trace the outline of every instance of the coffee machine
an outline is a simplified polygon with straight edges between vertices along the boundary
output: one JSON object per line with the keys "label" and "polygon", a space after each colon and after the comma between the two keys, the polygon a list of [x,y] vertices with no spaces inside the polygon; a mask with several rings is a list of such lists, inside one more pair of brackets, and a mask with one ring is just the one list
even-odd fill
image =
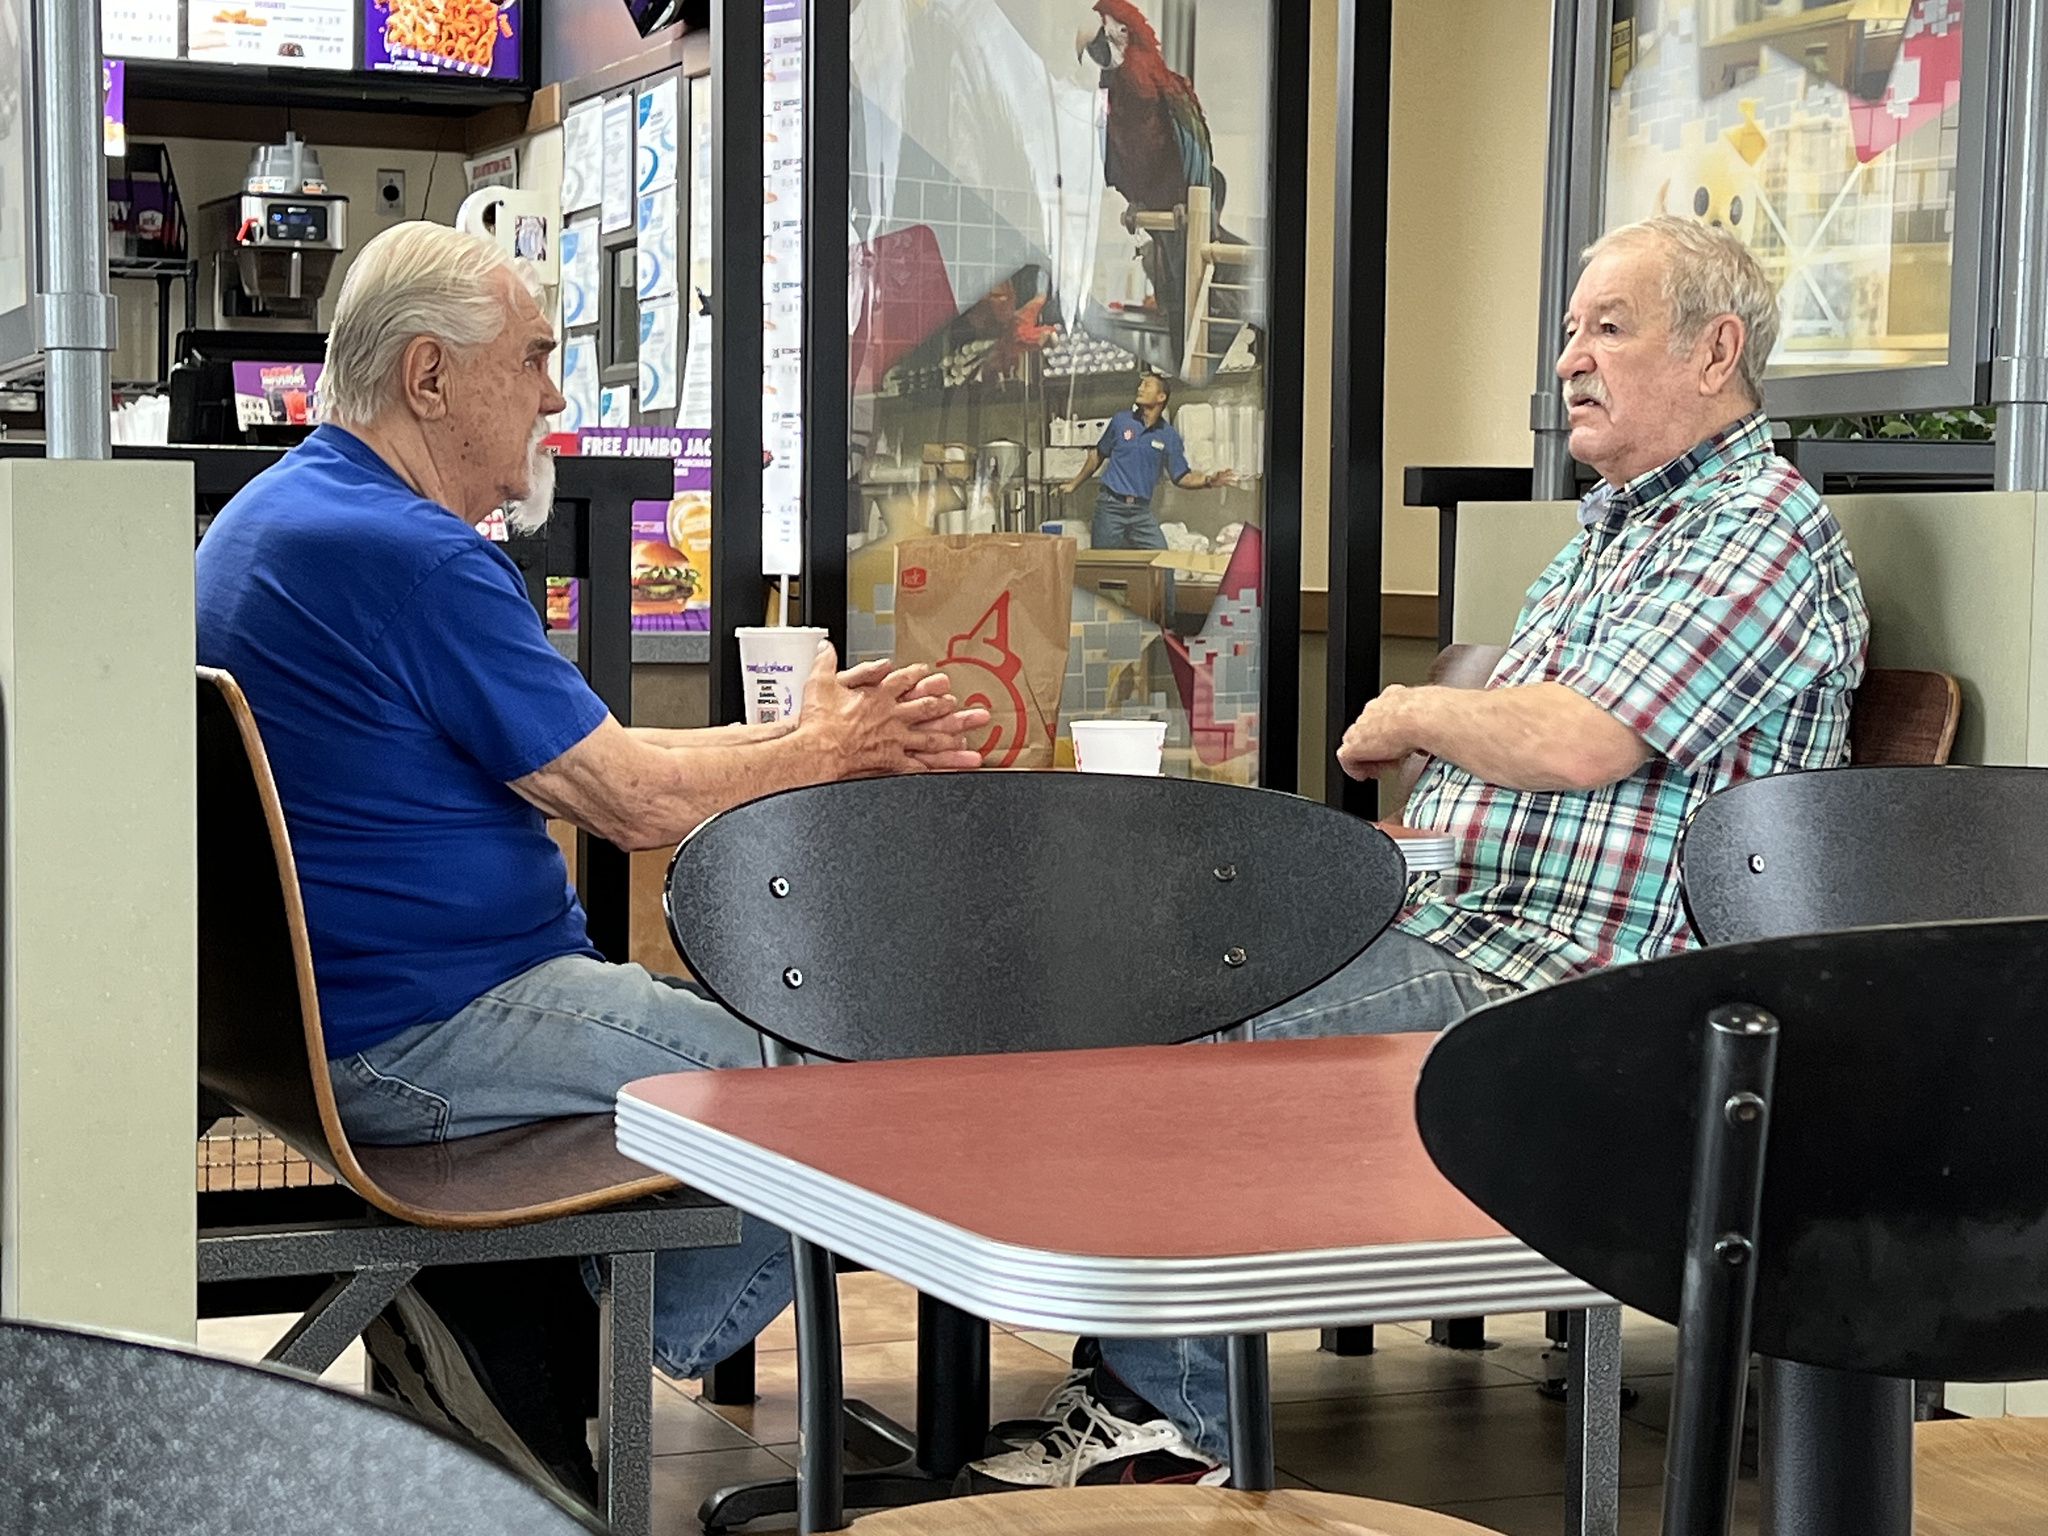
{"label": "coffee machine", "polygon": [[208,263],[216,330],[319,331],[319,307],[337,260],[347,244],[348,198],[329,192],[317,152],[289,131],[283,144],[254,148],[241,192],[206,203],[199,209],[198,234],[202,261]]}

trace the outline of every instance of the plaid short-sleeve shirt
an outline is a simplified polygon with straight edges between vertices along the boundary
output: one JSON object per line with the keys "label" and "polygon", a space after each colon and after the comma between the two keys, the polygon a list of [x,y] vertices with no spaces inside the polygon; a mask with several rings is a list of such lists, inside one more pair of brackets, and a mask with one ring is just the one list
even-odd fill
{"label": "plaid short-sleeve shirt", "polygon": [[1792,465],[1772,453],[1767,419],[1758,412],[1619,489],[1598,488],[1581,507],[1582,530],[1530,589],[1510,644],[1488,687],[1560,682],[1600,706],[1640,736],[1652,754],[1631,776],[1590,792],[1528,792],[1493,785],[1442,759],[1430,763],[1406,805],[1409,824],[1453,833],[1460,849],[1456,871],[1419,878],[1397,926],[1452,952],[1496,982],[1523,988],[1688,947],[1676,862],[1681,831],[1708,794],[1766,773],[1832,767],[1846,761],[1850,699],[1862,676],[1869,624],[1858,580],[1836,520]]}

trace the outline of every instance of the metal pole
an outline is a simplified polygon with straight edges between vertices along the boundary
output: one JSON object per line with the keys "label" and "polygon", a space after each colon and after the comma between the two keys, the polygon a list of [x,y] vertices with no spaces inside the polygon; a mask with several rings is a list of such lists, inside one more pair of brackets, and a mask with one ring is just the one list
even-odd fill
{"label": "metal pole", "polygon": [[1273,1489],[1275,1480],[1267,1337],[1262,1334],[1228,1336],[1226,1343],[1230,1485],[1237,1489],[1260,1491]]}
{"label": "metal pole", "polygon": [[1709,1014],[1704,1032],[1681,1300],[1681,1334],[1685,1341],[1673,1382],[1665,1483],[1663,1536],[1727,1536],[1739,1462],[1771,1093],[1780,1031],[1778,1021],[1760,1008],[1729,1004]]}
{"label": "metal pole", "polygon": [[101,112],[99,5],[88,0],[34,0],[35,124],[42,185],[37,211],[38,237],[43,262],[42,299],[47,457],[54,459],[106,459],[111,457],[110,399],[113,310],[106,269],[106,222]]}
{"label": "metal pole", "polygon": [[1338,7],[1336,161],[1333,270],[1329,570],[1325,754],[1326,802],[1367,817],[1378,815],[1376,783],[1355,781],[1336,770],[1332,761],[1346,729],[1380,689],[1388,158],[1392,0],[1358,0]]}
{"label": "metal pole", "polygon": [[[1310,5],[1304,0],[1284,0],[1271,8],[1273,55],[1269,84],[1272,130],[1269,155],[1271,198],[1267,228],[1267,327],[1262,359],[1267,392],[1264,496],[1265,628],[1260,684],[1259,785],[1291,793],[1299,786],[1299,754],[1301,610],[1302,470],[1309,119],[1307,94],[1298,87],[1308,72],[1311,43]],[[1189,46],[1192,50],[1195,6],[1186,6]]]}
{"label": "metal pole", "polygon": [[803,509],[805,540],[802,607],[804,624],[825,627],[844,661],[850,662],[847,570],[850,524],[849,373],[846,307],[850,139],[850,9],[844,4],[808,6],[804,17],[805,99],[803,350]]}
{"label": "metal pole", "polygon": [[1594,237],[1599,227],[1605,132],[1606,73],[1604,69],[1610,10],[1607,0],[1554,0],[1543,234],[1539,288],[1539,338],[1529,422],[1534,436],[1532,495],[1537,500],[1571,499],[1574,488],[1567,422],[1553,369],[1561,343],[1560,324],[1574,280],[1578,251]]}
{"label": "metal pole", "polygon": [[764,32],[760,0],[714,0],[711,8],[712,98],[712,281],[712,641],[709,712],[711,725],[738,723],[744,714],[736,628],[762,624],[765,606],[762,573],[763,320],[761,282],[764,229],[763,168],[763,98]]}
{"label": "metal pole", "polygon": [[1760,1530],[1763,1536],[1912,1536],[1913,1381],[1818,1368],[1766,1357],[1760,1371],[1759,1476]]}
{"label": "metal pole", "polygon": [[2003,244],[1997,331],[2000,350],[1993,363],[1992,400],[1998,411],[1994,485],[1999,490],[2048,490],[2048,0],[2013,0],[2009,21],[2008,76],[2006,81]]}
{"label": "metal pole", "polygon": [[1618,1536],[1621,1414],[1621,1308],[1600,1307],[1568,1313],[1566,1321],[1568,1359],[1565,1530],[1568,1536]]}

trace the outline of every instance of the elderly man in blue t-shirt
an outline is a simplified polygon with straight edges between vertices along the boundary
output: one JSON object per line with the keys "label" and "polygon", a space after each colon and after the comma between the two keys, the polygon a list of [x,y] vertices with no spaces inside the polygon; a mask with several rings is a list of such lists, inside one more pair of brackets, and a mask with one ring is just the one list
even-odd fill
{"label": "elderly man in blue t-shirt", "polygon": [[1199,490],[1235,484],[1234,470],[1197,473],[1189,468],[1181,435],[1163,416],[1171,391],[1163,378],[1147,372],[1138,382],[1133,408],[1113,416],[1098,443],[1088,451],[1080,472],[1061,487],[1071,496],[1101,467],[1103,471],[1091,527],[1091,547],[1164,550],[1167,544],[1151,504],[1162,472],[1182,489]]}
{"label": "elderly man in blue t-shirt", "polygon": [[[821,646],[798,719],[785,725],[688,731],[627,729],[550,645],[515,565],[475,527],[503,507],[521,527],[539,527],[552,503],[552,461],[538,449],[547,421],[566,403],[548,375],[554,336],[521,269],[485,241],[435,225],[405,224],[377,237],[356,259],[339,294],[320,393],[324,426],[232,500],[197,551],[198,659],[240,679],[266,741],[297,860],[339,1113],[352,1138],[368,1143],[423,1144],[557,1116],[609,1111],[622,1084],[651,1073],[762,1063],[760,1037],[727,1011],[634,965],[607,964],[593,948],[546,818],[560,817],[629,849],[673,846],[709,815],[767,792],[855,775],[978,767],[965,739],[988,715],[959,709],[942,677],[876,664],[837,674],[831,648]],[[665,1372],[694,1376],[750,1339],[788,1300],[788,1240],[749,1220],[738,1247],[658,1255],[655,1353]],[[579,1412],[568,1432],[568,1481],[590,1485]]]}

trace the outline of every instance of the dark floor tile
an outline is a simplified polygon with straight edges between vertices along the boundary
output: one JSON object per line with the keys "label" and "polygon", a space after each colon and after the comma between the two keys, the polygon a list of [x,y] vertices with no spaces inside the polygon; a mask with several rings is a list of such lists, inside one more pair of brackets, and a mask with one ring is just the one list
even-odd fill
{"label": "dark floor tile", "polygon": [[[1564,1409],[1526,1386],[1468,1391],[1380,1395],[1363,1399],[1302,1401],[1274,1405],[1277,1465],[1319,1488],[1414,1504],[1555,1494],[1563,1488]],[[1623,1482],[1653,1484],[1661,1475],[1663,1438],[1634,1424],[1623,1424]]]}
{"label": "dark floor tile", "polygon": [[[1563,1503],[1561,1495],[1543,1495],[1495,1500],[1461,1501],[1434,1506],[1440,1511],[1510,1536],[1556,1536],[1562,1527]],[[1620,1536],[1660,1536],[1661,1484],[1623,1488],[1620,1503]],[[1756,1485],[1752,1478],[1738,1482],[1731,1536],[1756,1536],[1759,1527]]]}

